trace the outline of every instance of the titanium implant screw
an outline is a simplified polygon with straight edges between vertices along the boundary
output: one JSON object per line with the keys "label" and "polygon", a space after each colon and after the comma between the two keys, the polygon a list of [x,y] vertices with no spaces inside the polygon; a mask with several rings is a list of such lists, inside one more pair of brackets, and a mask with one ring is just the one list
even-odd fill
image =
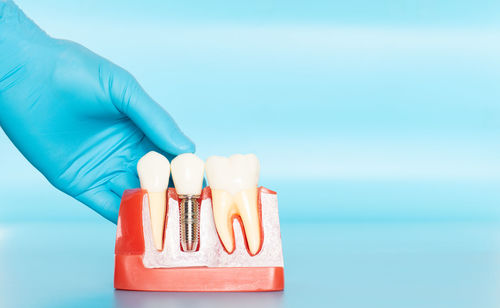
{"label": "titanium implant screw", "polygon": [[187,252],[191,252],[195,251],[198,247],[199,241],[199,225],[200,221],[199,210],[198,195],[179,195],[180,203],[180,232],[181,246],[183,251]]}

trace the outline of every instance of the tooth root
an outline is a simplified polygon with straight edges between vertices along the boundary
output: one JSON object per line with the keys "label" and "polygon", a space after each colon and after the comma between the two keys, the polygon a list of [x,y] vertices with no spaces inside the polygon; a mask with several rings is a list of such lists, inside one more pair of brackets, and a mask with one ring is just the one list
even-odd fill
{"label": "tooth root", "polygon": [[233,217],[236,214],[240,216],[243,224],[242,227],[245,231],[246,240],[248,244],[249,251],[251,255],[256,255],[261,245],[261,236],[260,219],[257,202],[257,198],[258,192],[257,187],[237,192],[234,196],[230,193],[223,190],[212,189],[212,199],[214,218],[217,231],[220,239],[224,247],[228,253],[232,253],[235,248],[234,244]]}
{"label": "tooth root", "polygon": [[236,204],[238,210],[237,210],[243,222],[243,226],[245,230],[246,238],[251,255],[256,255],[261,245],[261,235],[260,220],[257,201],[258,192],[257,187],[249,189],[238,192],[234,197],[234,200]]}
{"label": "tooth root", "polygon": [[235,249],[234,244],[234,235],[232,221],[232,217],[234,213],[233,198],[231,194],[227,192],[222,190],[212,189],[212,202],[214,219],[218,235],[224,247],[228,253],[232,253]]}
{"label": "tooth root", "polygon": [[151,223],[152,232],[154,245],[157,250],[161,251],[163,248],[163,237],[165,225],[166,207],[166,192],[148,192]]}

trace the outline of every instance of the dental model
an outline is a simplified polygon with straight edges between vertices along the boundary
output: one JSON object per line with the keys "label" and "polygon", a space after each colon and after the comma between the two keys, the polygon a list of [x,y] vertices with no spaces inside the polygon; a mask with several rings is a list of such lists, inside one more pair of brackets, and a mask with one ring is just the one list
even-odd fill
{"label": "dental model", "polygon": [[242,154],[236,154],[229,157],[212,156],[207,159],[206,166],[207,179],[211,189],[212,197],[213,214],[216,228],[221,241],[226,251],[230,254],[235,250],[235,242],[233,226],[233,219],[239,217],[242,222],[250,255],[256,255],[262,246],[261,225],[258,204],[258,183],[260,167],[258,159],[254,154],[240,155]]}
{"label": "dental model", "polygon": [[138,175],[140,180],[141,188],[147,190],[148,194],[149,205],[151,221],[151,226],[154,244],[155,248],[160,251],[163,249],[163,235],[165,223],[166,207],[166,191],[168,187],[170,172],[170,164],[167,158],[157,152],[151,151],[142,157],[137,164]]}
{"label": "dental model", "polygon": [[200,222],[199,211],[199,205],[198,200],[201,194],[203,181],[204,169],[204,162],[196,155],[189,153],[178,155],[171,163],[171,172],[177,194],[178,194],[180,210],[180,238],[182,250],[186,252],[196,251],[199,243],[199,226]]}
{"label": "dental model", "polygon": [[[183,154],[178,156],[169,164],[166,158],[155,152],[150,152],[139,161],[138,168],[142,189],[127,189],[122,196],[116,232],[114,285],[115,289],[130,290],[155,291],[221,292],[278,291],[284,289],[284,265],[279,218],[277,193],[264,187],[258,187],[260,166],[257,158],[254,154],[243,155],[239,154],[228,157],[210,157],[205,163],[193,154]],[[167,188],[169,172],[171,171],[175,188]],[[202,189],[204,168],[210,185]]]}

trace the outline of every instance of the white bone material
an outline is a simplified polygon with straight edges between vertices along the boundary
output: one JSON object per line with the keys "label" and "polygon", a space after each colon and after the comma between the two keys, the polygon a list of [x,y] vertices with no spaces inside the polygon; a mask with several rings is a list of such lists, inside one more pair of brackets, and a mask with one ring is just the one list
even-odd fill
{"label": "white bone material", "polygon": [[180,247],[179,226],[179,211],[178,202],[170,197],[169,201],[167,223],[165,234],[165,243],[163,251],[155,250],[151,232],[147,195],[144,196],[142,217],[145,247],[145,252],[143,258],[143,264],[147,268],[197,267],[201,266],[214,267],[283,267],[283,259],[278,210],[277,195],[261,192],[263,235],[264,239],[261,250],[256,256],[250,256],[246,249],[242,232],[238,220],[233,221],[236,248],[232,254],[228,254],[222,246],[218,237],[214,222],[211,199],[202,200],[200,215],[200,247],[198,252],[182,252]]}

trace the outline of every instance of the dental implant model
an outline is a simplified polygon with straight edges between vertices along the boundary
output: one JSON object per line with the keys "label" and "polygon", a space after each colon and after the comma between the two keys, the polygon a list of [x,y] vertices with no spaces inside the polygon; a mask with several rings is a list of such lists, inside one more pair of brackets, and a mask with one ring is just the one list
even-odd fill
{"label": "dental implant model", "polygon": [[[170,162],[158,153],[150,152],[139,161],[138,168],[142,189],[129,189],[124,192],[120,207],[116,233],[114,287],[123,290],[188,292],[246,292],[279,291],[284,289],[284,265],[279,218],[277,193],[259,185],[260,163],[254,154],[236,154],[228,157],[212,156],[204,162],[194,154],[181,154]],[[167,189],[169,172],[171,172],[175,186]],[[209,186],[202,189],[205,170]]]}
{"label": "dental implant model", "polygon": [[166,192],[168,187],[170,172],[170,164],[167,158],[157,152],[151,151],[142,157],[139,161],[137,167],[138,175],[140,180],[141,188],[147,190],[149,205],[152,232],[154,245],[157,250],[161,251],[163,248],[163,233],[165,224],[166,208]]}
{"label": "dental implant model", "polygon": [[172,176],[177,194],[179,199],[180,213],[180,236],[182,251],[187,252],[197,251],[199,242],[199,229],[200,221],[198,200],[200,197],[202,189],[204,169],[204,163],[200,158],[195,155],[190,153],[186,153],[178,156],[172,160],[171,167]]}

